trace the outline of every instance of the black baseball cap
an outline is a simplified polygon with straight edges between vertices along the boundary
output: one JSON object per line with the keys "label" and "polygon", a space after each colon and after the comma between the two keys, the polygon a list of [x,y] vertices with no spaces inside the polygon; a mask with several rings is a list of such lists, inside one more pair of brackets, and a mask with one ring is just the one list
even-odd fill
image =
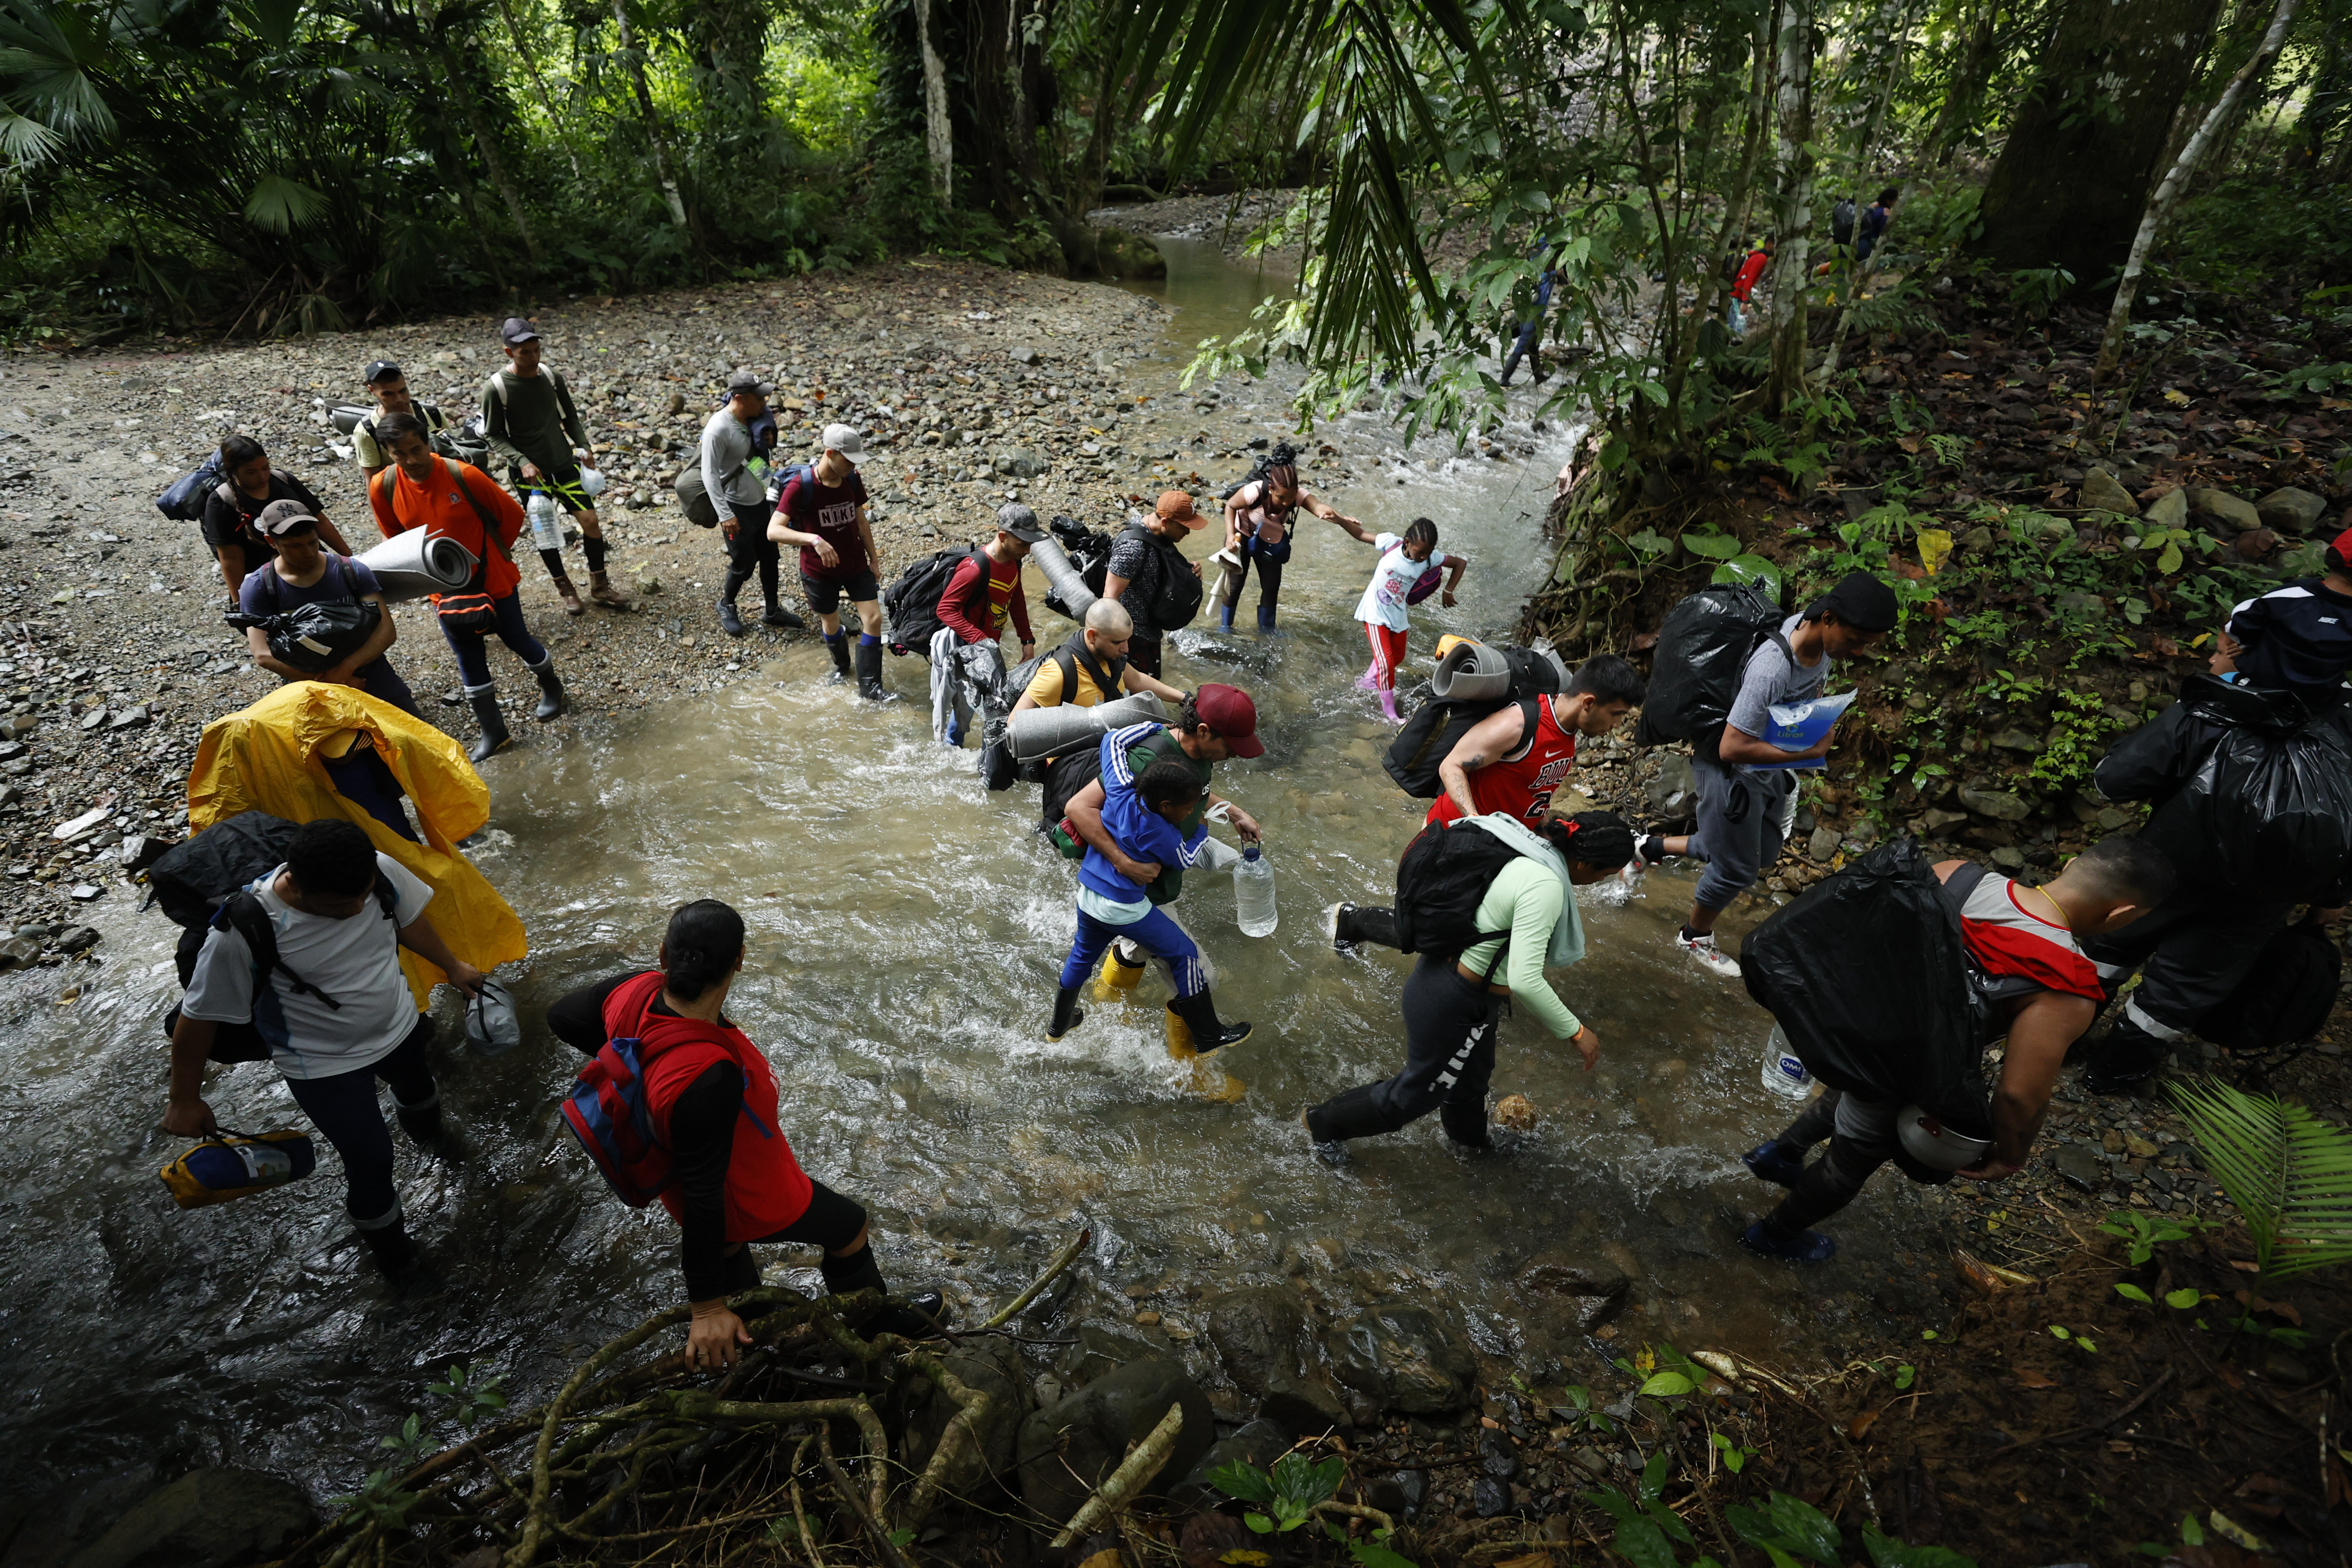
{"label": "black baseball cap", "polygon": [[1864,572],[1851,573],[1811,606],[1807,618],[1816,617],[1825,610],[1835,614],[1842,624],[1868,635],[1892,630],[1899,621],[1899,605],[1895,593],[1885,583]]}
{"label": "black baseball cap", "polygon": [[730,396],[749,393],[764,396],[769,395],[772,389],[769,384],[763,382],[756,371],[740,370],[731,375],[727,384],[727,389]]}
{"label": "black baseball cap", "polygon": [[1005,503],[996,513],[996,529],[1030,544],[1041,542],[1047,537],[1033,509],[1024,503]]}
{"label": "black baseball cap", "polygon": [[541,339],[541,334],[532,322],[528,319],[517,316],[506,319],[500,328],[500,337],[505,345],[513,346]]}
{"label": "black baseball cap", "polygon": [[404,373],[400,365],[389,360],[379,360],[369,364],[363,374],[363,384],[373,386],[380,383],[394,379],[404,379]]}

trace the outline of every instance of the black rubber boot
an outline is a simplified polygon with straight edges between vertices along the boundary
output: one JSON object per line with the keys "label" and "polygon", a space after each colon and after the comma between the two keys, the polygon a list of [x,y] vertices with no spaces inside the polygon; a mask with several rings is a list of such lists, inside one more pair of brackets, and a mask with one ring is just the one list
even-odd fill
{"label": "black rubber boot", "polygon": [[360,1237],[369,1249],[377,1264],[386,1275],[397,1276],[405,1272],[414,1265],[416,1256],[415,1243],[406,1231],[404,1219],[395,1218],[390,1226],[358,1232]]}
{"label": "black rubber boot", "polygon": [[2080,1080],[2082,1089],[2097,1096],[2130,1094],[2157,1076],[2171,1047],[2147,1031],[2127,1016],[2118,1018],[2110,1030],[2086,1044],[2087,1067]]}
{"label": "black rubber boot", "polygon": [[856,670],[860,698],[873,701],[888,701],[891,695],[882,682],[881,674],[883,648],[879,643],[868,644],[860,642],[856,650]]}
{"label": "black rubber boot", "polygon": [[1353,1138],[1383,1134],[1396,1130],[1381,1104],[1381,1082],[1353,1088],[1307,1110],[1303,1119],[1311,1139],[1318,1145],[1336,1144]]}
{"label": "black rubber boot", "polygon": [[[912,1339],[938,1338],[950,1321],[941,1295],[934,1290],[909,1297],[908,1308],[885,1308],[857,1325],[858,1331],[869,1338],[879,1333],[893,1333]],[[888,1290],[869,1244],[845,1258],[827,1254],[819,1262],[827,1294],[843,1297],[863,1289]]]}
{"label": "black rubber boot", "polygon": [[444,1138],[446,1130],[437,1091],[434,1099],[417,1106],[396,1105],[396,1118],[404,1131],[415,1142],[425,1145],[437,1144]]}
{"label": "black rubber boot", "polygon": [[725,1258],[722,1264],[721,1294],[730,1297],[761,1287],[764,1283],[759,1263],[747,1245]]}
{"label": "black rubber boot", "polygon": [[1468,1152],[1483,1154],[1508,1153],[1517,1147],[1518,1134],[1508,1129],[1495,1130],[1489,1123],[1486,1106],[1483,1098],[1476,1105],[1446,1103],[1440,1107],[1440,1120],[1445,1134],[1457,1148]]}
{"label": "black rubber boot", "polygon": [[497,700],[495,686],[468,689],[466,694],[482,732],[468,749],[468,760],[478,764],[509,744],[511,738]]}
{"label": "black rubber boot", "polygon": [[1058,989],[1052,1020],[1046,1037],[1050,1040],[1058,1040],[1084,1021],[1085,1013],[1078,1005],[1082,987],[1069,986]]}
{"label": "black rubber boot", "polygon": [[551,653],[541,665],[530,667],[541,689],[541,696],[533,711],[534,720],[542,723],[562,716],[566,710],[565,689],[553,667],[552,657]]}
{"label": "black rubber boot", "polygon": [[742,619],[731,597],[722,596],[716,602],[720,627],[726,636],[739,638],[748,635],[749,627]]}
{"label": "black rubber boot", "polygon": [[1368,942],[1391,947],[1399,945],[1393,909],[1360,907],[1343,902],[1332,907],[1330,921],[1333,944],[1336,951],[1345,953],[1354,952],[1360,944]]}
{"label": "black rubber boot", "polygon": [[852,671],[850,647],[845,635],[828,640],[826,646],[834,666],[834,674],[828,678],[828,684],[843,684],[851,679]]}
{"label": "black rubber boot", "polygon": [[765,626],[782,629],[805,629],[806,623],[794,613],[785,608],[774,595],[767,595],[761,620]]}
{"label": "black rubber boot", "polygon": [[1216,1016],[1212,994],[1205,989],[1190,996],[1172,999],[1167,1006],[1172,1021],[1180,1024],[1189,1037],[1189,1045],[1197,1055],[1205,1055],[1249,1038],[1253,1026],[1245,1022],[1228,1026],[1220,1023]]}

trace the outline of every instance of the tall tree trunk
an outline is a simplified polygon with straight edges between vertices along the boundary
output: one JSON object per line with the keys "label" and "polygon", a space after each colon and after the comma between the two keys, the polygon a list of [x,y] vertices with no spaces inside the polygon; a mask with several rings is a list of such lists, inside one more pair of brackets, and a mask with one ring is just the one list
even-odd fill
{"label": "tall tree trunk", "polygon": [[1969,28],[1961,52],[1948,78],[1944,99],[1920,151],[1920,163],[1937,167],[1949,163],[1958,141],[1974,116],[1989,82],[1997,52],[2000,0],[1983,0]]}
{"label": "tall tree trunk", "polygon": [[2194,83],[2197,64],[2211,34],[2221,0],[2063,0],[2057,24],[2034,80],[2016,114],[1981,200],[1982,229],[1973,252],[2003,270],[2061,266],[2093,286],[2125,259],[2179,103]]}
{"label": "tall tree trunk", "polygon": [[1719,264],[1738,238],[1745,237],[1768,123],[1774,68],[1773,41],[1778,32],[1773,15],[1759,16],[1751,39],[1751,75],[1738,174],[1731,190],[1737,194],[1726,205],[1722,222],[1706,254],[1707,264],[1686,329],[1683,348],[1669,391],[1679,399],[1684,368],[1696,355],[1698,334],[1720,308],[1728,286]]}
{"label": "tall tree trunk", "polygon": [[620,47],[627,61],[640,112],[646,125],[653,155],[656,177],[675,226],[681,229],[689,227],[688,215],[678,186],[672,174],[670,154],[649,89],[642,54],[638,49],[626,9],[626,0],[611,0]]}
{"label": "tall tree trunk", "polygon": [[[1906,8],[1895,40],[1885,82],[1872,110],[1854,156],[1856,202],[1867,184],[1864,175],[1886,110],[1890,105],[1906,56],[1913,17]],[[1872,260],[1844,269],[1843,303],[1821,373],[1824,384],[1836,374],[1855,304],[1865,279],[1884,248],[1884,237],[1874,250]]]}
{"label": "tall tree trunk", "polygon": [[2125,264],[2111,310],[2094,379],[2105,380],[2120,359],[2138,279],[2163,222],[2178,201],[2204,155],[2234,114],[2249,83],[2265,73],[2280,50],[2300,0],[2280,0],[2256,51],[2233,77],[2183,149],[2148,204]]}
{"label": "tall tree trunk", "polygon": [[924,87],[926,136],[933,187],[942,201],[952,200],[953,135],[944,63],[932,40],[930,21],[933,0],[913,0]]}
{"label": "tall tree trunk", "polygon": [[480,99],[464,75],[466,61],[456,50],[445,44],[441,49],[441,58],[449,89],[466,121],[493,186],[505,204],[535,269],[541,262],[541,251],[520,195],[507,168],[495,127]]}
{"label": "tall tree trunk", "polygon": [[557,100],[549,84],[513,10],[511,0],[498,0],[499,7],[517,52],[531,76],[543,108],[549,116],[551,128],[563,149],[576,181],[584,182],[585,177],[577,149],[564,118],[559,111]]}
{"label": "tall tree trunk", "polygon": [[1804,394],[1809,321],[1806,297],[1810,276],[1810,244],[1814,181],[1812,94],[1814,29],[1811,0],[1789,0],[1780,16],[1775,134],[1778,169],[1777,245],[1771,268],[1771,360],[1766,396],[1770,408],[1780,410]]}

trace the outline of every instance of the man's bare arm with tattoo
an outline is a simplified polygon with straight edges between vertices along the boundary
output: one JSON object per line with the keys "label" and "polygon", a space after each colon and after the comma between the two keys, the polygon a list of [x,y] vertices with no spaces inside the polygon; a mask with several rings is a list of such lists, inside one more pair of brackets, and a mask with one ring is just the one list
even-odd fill
{"label": "man's bare arm with tattoo", "polygon": [[1479,815],[1472,798],[1468,773],[1507,757],[1521,744],[1526,729],[1521,706],[1514,703],[1497,710],[1468,730],[1438,767],[1442,787],[1464,817]]}

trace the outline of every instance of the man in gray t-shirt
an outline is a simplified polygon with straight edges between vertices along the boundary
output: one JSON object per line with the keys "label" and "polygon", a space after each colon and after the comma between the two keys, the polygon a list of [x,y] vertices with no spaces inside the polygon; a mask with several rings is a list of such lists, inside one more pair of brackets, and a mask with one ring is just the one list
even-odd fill
{"label": "man in gray t-shirt", "polygon": [[1706,861],[1687,921],[1675,937],[1675,944],[1705,967],[1729,979],[1739,977],[1739,964],[1717,945],[1713,931],[1718,917],[1781,853],[1796,782],[1793,772],[1757,767],[1825,757],[1834,741],[1833,731],[1807,752],[1790,753],[1765,742],[1770,706],[1806,700],[1822,693],[1832,657],[1845,657],[1879,641],[1899,618],[1898,603],[1888,585],[1867,574],[1852,574],[1799,616],[1791,616],[1749,655],[1717,748],[1718,760],[1692,759],[1698,794],[1696,831],[1686,837],[1650,836],[1637,843],[1636,866],[1676,854]]}

